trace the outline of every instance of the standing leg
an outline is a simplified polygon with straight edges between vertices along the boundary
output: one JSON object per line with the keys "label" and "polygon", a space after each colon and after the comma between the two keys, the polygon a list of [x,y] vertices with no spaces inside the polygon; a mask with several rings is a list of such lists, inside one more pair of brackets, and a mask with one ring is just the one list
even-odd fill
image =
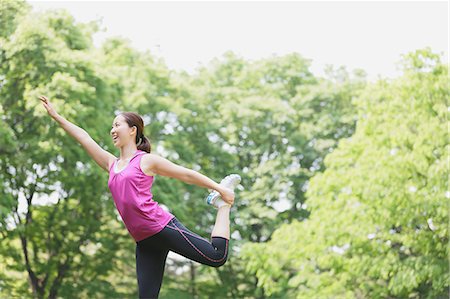
{"label": "standing leg", "polygon": [[230,210],[231,207],[228,205],[224,205],[218,209],[216,220],[212,233],[211,232],[211,237],[220,237],[224,238],[228,240],[230,239],[230,222],[229,218]]}
{"label": "standing leg", "polygon": [[169,251],[160,248],[156,248],[145,243],[148,239],[136,243],[136,268],[139,291],[139,298],[158,298],[159,293],[162,283],[166,259]]}

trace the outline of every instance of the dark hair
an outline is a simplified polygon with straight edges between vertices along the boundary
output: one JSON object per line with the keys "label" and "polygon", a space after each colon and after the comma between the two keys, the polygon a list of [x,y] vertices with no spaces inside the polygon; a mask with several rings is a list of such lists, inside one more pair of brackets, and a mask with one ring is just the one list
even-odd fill
{"label": "dark hair", "polygon": [[140,150],[150,153],[151,151],[151,144],[148,138],[145,137],[143,133],[144,128],[144,124],[143,120],[139,114],[132,112],[123,112],[119,114],[119,115],[123,116],[131,129],[134,125],[137,129],[136,139],[135,141],[137,145],[137,149]]}

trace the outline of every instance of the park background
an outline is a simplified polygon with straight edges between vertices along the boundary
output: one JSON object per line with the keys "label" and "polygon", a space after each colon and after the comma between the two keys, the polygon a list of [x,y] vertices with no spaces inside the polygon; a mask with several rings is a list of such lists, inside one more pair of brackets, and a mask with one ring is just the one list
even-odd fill
{"label": "park background", "polygon": [[[78,144],[51,120],[38,100],[40,94],[48,95],[61,115],[83,128],[106,150],[118,155],[109,135],[112,120],[119,111],[135,111],[142,115],[146,124],[145,135],[150,136],[154,152],[184,166],[198,171],[218,181],[226,174],[237,171],[243,178],[232,212],[232,237],[228,262],[222,268],[208,268],[171,254],[167,264],[160,298],[445,298],[449,297],[448,180],[449,154],[448,121],[449,105],[448,50],[432,43],[397,54],[396,74],[377,76],[360,68],[348,69],[342,65],[323,65],[313,73],[314,60],[297,51],[249,59],[231,50],[213,54],[217,57],[188,71],[169,67],[160,53],[139,49],[125,37],[107,37],[99,43],[94,36],[103,29],[100,21],[80,22],[67,10],[33,10],[33,3],[9,0],[0,0],[0,279],[0,298],[137,298],[137,290],[133,241],[120,220],[107,187],[107,174],[97,166]],[[195,232],[208,238],[216,214],[203,202],[208,190],[159,176],[153,190],[155,198]],[[434,36],[448,44],[448,28],[432,30],[425,6],[445,12],[443,25],[448,24],[448,2],[421,2],[423,17],[414,19],[424,30],[399,30],[398,40],[407,35],[417,38]],[[326,52],[347,50],[364,61],[377,58],[354,50],[363,40],[356,33],[353,39],[333,39]],[[402,7],[404,14],[398,14],[398,26],[405,26],[403,16],[419,2],[384,3]],[[351,3],[318,2],[327,11]],[[393,43],[385,43],[378,48],[379,59]],[[354,29],[365,20],[355,12]],[[322,19],[328,29],[337,25]],[[353,3],[360,6],[376,4]]]}

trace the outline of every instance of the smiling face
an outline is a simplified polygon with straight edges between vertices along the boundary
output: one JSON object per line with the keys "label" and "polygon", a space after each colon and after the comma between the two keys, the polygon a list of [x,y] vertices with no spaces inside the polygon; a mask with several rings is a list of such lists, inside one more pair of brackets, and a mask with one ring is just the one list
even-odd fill
{"label": "smiling face", "polygon": [[131,142],[135,143],[136,133],[136,127],[134,127],[130,128],[124,117],[120,115],[118,115],[114,120],[112,124],[112,127],[110,132],[111,136],[113,139],[113,143],[115,147],[119,148]]}

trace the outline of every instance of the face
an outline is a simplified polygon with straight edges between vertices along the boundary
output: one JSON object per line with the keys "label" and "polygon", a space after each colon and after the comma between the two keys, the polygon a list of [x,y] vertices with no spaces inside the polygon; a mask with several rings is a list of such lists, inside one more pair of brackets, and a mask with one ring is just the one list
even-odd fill
{"label": "face", "polygon": [[113,142],[114,146],[119,148],[120,147],[125,145],[130,142],[135,142],[136,131],[135,127],[130,128],[124,117],[120,115],[119,115],[113,120],[112,127],[110,132],[112,139],[113,137]]}

